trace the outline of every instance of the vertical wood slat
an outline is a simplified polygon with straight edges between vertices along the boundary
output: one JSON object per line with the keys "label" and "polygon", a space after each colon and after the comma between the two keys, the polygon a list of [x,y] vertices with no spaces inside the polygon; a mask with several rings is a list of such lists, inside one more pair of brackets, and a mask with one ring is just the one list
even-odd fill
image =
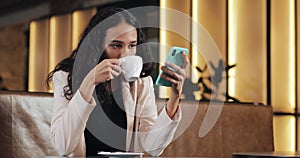
{"label": "vertical wood slat", "polygon": [[57,64],[63,59],[70,55],[71,49],[71,15],[69,14],[65,14],[67,15],[63,15],[55,16],[50,18],[50,28],[49,55],[49,71],[52,71]]}
{"label": "vertical wood slat", "polygon": [[85,28],[92,16],[96,14],[97,10],[98,9],[93,8],[91,9],[86,10],[82,10],[74,11],[72,14],[72,49],[74,49],[76,48],[78,43]]}
{"label": "vertical wood slat", "polygon": [[[276,0],[271,2],[271,43],[270,45],[271,51],[271,104],[274,112],[278,112],[295,113],[296,95],[296,67],[295,60],[296,62],[295,41],[295,0]],[[294,151],[296,148],[296,135],[295,121],[293,120],[298,119],[291,115],[289,120],[283,118],[289,117],[289,116],[279,117],[281,116],[274,116],[274,134],[275,150],[280,151],[286,150],[289,151]],[[280,125],[276,125],[276,120],[277,120],[285,124],[290,124],[291,128],[281,128],[285,126]],[[282,134],[275,134],[280,133]]]}
{"label": "vertical wood slat", "polygon": [[[297,72],[296,80],[297,83],[296,92],[297,90],[296,94],[297,98],[296,99],[297,113],[300,113],[300,104],[299,106],[300,100],[300,62],[299,64],[300,60],[300,20],[298,20],[300,17],[300,2],[299,0],[295,0],[296,4],[295,6],[296,8],[295,12],[296,16],[295,17],[296,35],[296,53],[297,59],[296,63],[297,69],[296,74]],[[299,151],[300,149],[300,117],[296,118],[297,122],[297,126],[296,124],[297,130],[296,128],[297,132],[296,138],[297,144],[296,143],[297,148],[297,151]]]}
{"label": "vertical wood slat", "polygon": [[[175,46],[184,47],[190,49],[190,23],[189,19],[180,19],[170,12],[166,10],[171,9],[173,9],[183,13],[181,14],[187,14],[185,15],[190,16],[191,6],[190,1],[184,1],[187,3],[182,3],[182,0],[171,0],[173,1],[165,0],[161,0],[160,2],[160,6],[167,9],[162,9],[160,13],[160,24],[161,28],[165,28],[169,29],[174,28],[177,30],[180,30],[181,33],[187,35],[187,37],[183,37],[178,34],[178,32],[173,32],[169,30],[160,29],[160,51],[159,60],[160,64],[164,64],[165,61],[169,50],[171,46]],[[159,97],[164,98],[165,98],[169,97],[170,93],[169,88],[165,87],[159,87]]]}
{"label": "vertical wood slat", "polygon": [[294,0],[276,0],[271,2],[271,104],[273,107],[275,112],[285,112],[294,113],[295,107],[295,50],[295,36],[294,15]]}
{"label": "vertical wood slat", "polygon": [[[226,27],[227,29],[226,22],[226,1],[214,0],[192,0],[192,17],[194,21],[198,23],[197,26],[192,25],[191,35],[193,44],[191,50],[191,64],[193,68],[191,72],[192,83],[196,83],[200,77],[205,78],[209,76],[213,76],[215,72],[209,72],[208,69],[200,74],[195,68],[196,66],[203,70],[207,64],[209,67],[208,59],[205,59],[203,52],[198,48],[194,45],[199,41],[199,37],[204,36],[200,34],[204,32],[202,31],[198,32],[199,27],[203,27],[207,32],[213,39],[221,54],[220,55],[222,58],[224,64],[226,64],[226,55],[227,51],[226,40]],[[199,93],[194,93],[197,100],[203,99],[200,93],[203,93],[203,86],[199,83],[200,89],[201,89]],[[207,85],[210,84],[208,79],[202,81]],[[220,84],[226,84],[225,75],[224,78]],[[211,51],[206,53],[212,53]],[[222,97],[217,99],[224,98]]]}
{"label": "vertical wood slat", "polygon": [[258,0],[245,0],[241,1],[237,0],[228,0],[228,64],[231,65],[236,64],[236,66],[229,71],[229,81],[228,83],[229,95],[235,97],[241,101],[250,102],[260,102],[266,104],[267,100],[267,60],[266,58],[267,54],[266,50],[267,46],[266,37],[266,1]]}
{"label": "vertical wood slat", "polygon": [[45,20],[41,20],[32,22],[30,23],[29,52],[29,57],[28,84],[28,91],[33,92],[37,91],[46,92],[47,90],[46,86],[45,85],[45,81],[48,71],[48,63],[49,35],[49,21],[50,20],[46,19]]}

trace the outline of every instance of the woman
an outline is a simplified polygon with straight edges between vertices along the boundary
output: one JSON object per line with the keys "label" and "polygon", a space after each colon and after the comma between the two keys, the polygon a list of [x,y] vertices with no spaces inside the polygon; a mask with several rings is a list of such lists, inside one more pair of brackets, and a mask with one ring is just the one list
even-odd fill
{"label": "woman", "polygon": [[[142,32],[135,18],[126,10],[119,8],[108,7],[99,11],[90,21],[82,36],[78,46],[69,57],[60,62],[48,76],[47,83],[53,81],[54,96],[53,107],[53,113],[51,125],[51,139],[53,144],[59,155],[78,156],[84,156],[97,155],[97,151],[122,151],[147,152],[153,156],[157,156],[161,154],[163,150],[172,140],[175,131],[181,117],[181,111],[179,107],[179,102],[183,84],[185,77],[185,69],[188,63],[187,57],[182,53],[185,60],[181,68],[168,62],[166,65],[172,67],[176,72],[171,71],[164,66],[160,68],[170,75],[160,76],[172,83],[171,96],[159,115],[155,103],[155,99],[152,79],[150,74],[153,69],[154,63],[150,62],[143,64],[143,68],[139,79],[129,83],[122,80],[121,75],[120,58],[129,55],[134,55],[141,56],[144,61],[149,61],[150,54],[141,44],[145,43]],[[104,50],[97,65],[91,69],[83,79],[79,88],[73,92],[72,87],[72,77],[73,67],[80,47],[84,40],[88,35],[99,23],[104,22],[106,18],[110,18],[109,22],[100,27],[100,50]],[[105,126],[105,118],[108,118],[121,129],[127,132],[117,132],[110,126]],[[92,127],[100,127],[99,133],[95,133]],[[112,138],[107,141],[100,139],[101,135],[105,139],[106,136]],[[110,142],[119,141],[116,146],[109,144]],[[92,97],[95,89],[98,98]],[[105,112],[99,114],[97,108]],[[100,105],[97,105],[95,100],[99,100]],[[121,92],[117,87],[121,87]],[[94,116],[99,116],[96,120]],[[114,141],[113,138],[119,138]]]}

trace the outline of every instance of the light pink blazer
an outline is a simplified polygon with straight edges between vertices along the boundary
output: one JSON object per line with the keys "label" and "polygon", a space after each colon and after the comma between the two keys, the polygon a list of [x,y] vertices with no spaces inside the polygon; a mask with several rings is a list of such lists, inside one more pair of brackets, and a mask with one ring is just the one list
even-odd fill
{"label": "light pink blazer", "polygon": [[[171,141],[181,118],[181,111],[180,107],[174,118],[170,119],[164,107],[159,114],[155,102],[155,98],[152,78],[149,76],[135,81],[130,88],[129,83],[125,82],[121,83],[121,89],[123,94],[129,94],[127,95],[123,95],[123,99],[127,120],[127,127],[126,150],[129,152],[130,144],[134,143],[133,152],[146,152],[153,156],[159,156]],[[54,95],[51,126],[51,140],[55,149],[60,156],[85,156],[86,151],[84,135],[85,127],[90,114],[96,105],[95,99],[91,104],[85,101],[78,90],[70,101],[63,96],[63,88],[67,83],[67,79],[68,73],[61,71],[59,71],[53,74],[53,81]],[[135,129],[135,136],[133,136],[133,129]],[[134,113],[136,121],[134,125]]]}

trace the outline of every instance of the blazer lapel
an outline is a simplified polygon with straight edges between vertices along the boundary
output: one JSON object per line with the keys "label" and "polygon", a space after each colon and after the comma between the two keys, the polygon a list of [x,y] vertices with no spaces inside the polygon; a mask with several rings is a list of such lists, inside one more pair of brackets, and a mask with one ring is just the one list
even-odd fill
{"label": "blazer lapel", "polygon": [[127,119],[127,131],[126,146],[126,150],[129,151],[130,151],[130,147],[132,139],[134,126],[134,122],[136,107],[137,94],[136,86],[136,82],[134,82],[131,88],[129,83],[122,80],[121,82],[122,88],[121,86],[122,92],[122,98],[124,105],[125,110]]}

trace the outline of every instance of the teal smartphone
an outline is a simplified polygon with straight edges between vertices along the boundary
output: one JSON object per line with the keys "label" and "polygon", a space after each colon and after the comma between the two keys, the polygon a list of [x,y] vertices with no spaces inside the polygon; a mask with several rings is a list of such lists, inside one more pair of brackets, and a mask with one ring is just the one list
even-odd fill
{"label": "teal smartphone", "polygon": [[[183,51],[187,56],[188,52],[189,52],[187,48],[177,47],[179,46],[174,46],[169,50],[168,55],[166,61],[170,63],[174,64],[180,67],[182,66],[184,60],[181,53]],[[170,82],[165,80],[166,79],[161,78],[161,74],[163,74],[168,75],[168,74],[162,71],[161,72],[158,77],[156,81],[156,85],[161,86],[171,87],[171,83]],[[170,67],[167,66],[167,68],[173,71],[176,71]]]}

